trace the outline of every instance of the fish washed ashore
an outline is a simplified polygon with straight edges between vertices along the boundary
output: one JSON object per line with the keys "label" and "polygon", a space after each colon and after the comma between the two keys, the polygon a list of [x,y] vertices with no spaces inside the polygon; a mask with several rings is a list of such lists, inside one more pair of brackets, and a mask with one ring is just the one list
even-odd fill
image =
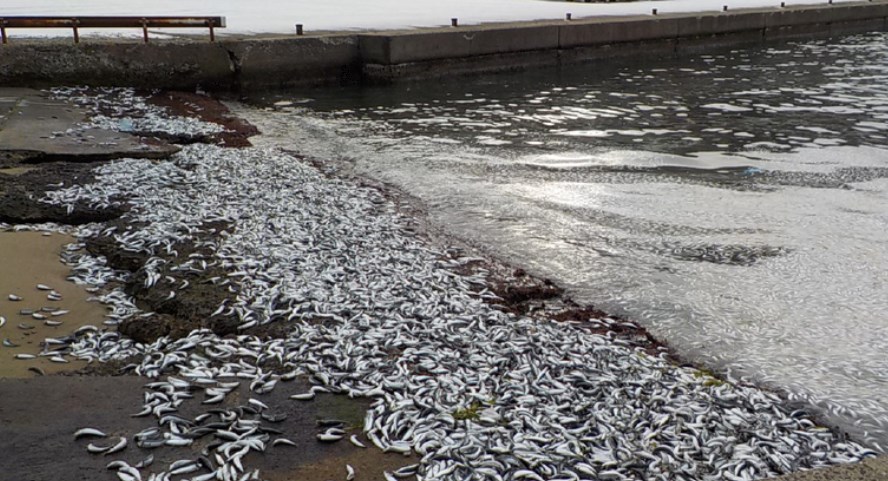
{"label": "fish washed ashore", "polygon": [[[15,224],[8,229],[63,231],[80,239],[63,255],[75,282],[90,286],[111,311],[104,324],[83,327],[67,336],[47,340],[38,355],[89,360],[92,371],[123,373],[147,377],[141,404],[130,407],[134,416],[153,421],[137,432],[127,418],[115,429],[77,431],[83,457],[103,456],[121,481],[180,479],[204,480],[283,479],[284,474],[260,470],[265,455],[294,449],[283,405],[338,394],[369,401],[362,421],[328,420],[318,425],[317,443],[346,443],[411,456],[411,466],[386,471],[385,478],[448,479],[754,480],[806,469],[859,461],[877,455],[774,394],[723,376],[679,364],[637,325],[571,304],[557,287],[450,246],[423,228],[404,197],[278,149],[250,147],[242,135],[237,147],[225,147],[218,136],[234,127],[183,117],[149,104],[129,90],[54,89],[54,95],[92,109],[92,126],[164,133],[167,138],[200,137],[166,160],[124,159],[92,165],[84,182],[67,182],[45,190],[40,203],[67,211],[119,212],[117,219],[79,224]],[[144,461],[159,449],[174,463]],[[344,461],[338,476],[353,479],[354,467]]]}

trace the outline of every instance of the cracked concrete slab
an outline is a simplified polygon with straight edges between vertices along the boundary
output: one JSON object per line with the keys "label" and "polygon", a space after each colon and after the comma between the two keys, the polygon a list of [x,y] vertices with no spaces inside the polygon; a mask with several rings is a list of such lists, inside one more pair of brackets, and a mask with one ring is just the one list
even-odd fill
{"label": "cracked concrete slab", "polygon": [[86,162],[122,158],[143,158],[158,159],[168,157],[179,150],[177,146],[161,141],[144,139],[127,133],[101,129],[83,129],[82,124],[87,118],[86,111],[66,101],[50,99],[45,93],[30,89],[0,88],[0,160],[28,163],[61,160]]}

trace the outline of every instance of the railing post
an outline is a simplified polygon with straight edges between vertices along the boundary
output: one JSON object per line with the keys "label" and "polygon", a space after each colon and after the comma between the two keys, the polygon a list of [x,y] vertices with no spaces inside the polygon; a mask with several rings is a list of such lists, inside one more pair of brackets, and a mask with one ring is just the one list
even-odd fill
{"label": "railing post", "polygon": [[73,18],[72,21],[73,28],[74,42],[75,44],[79,44],[79,36],[78,27],[79,21],[77,18]]}
{"label": "railing post", "polygon": [[214,23],[213,19],[209,19],[207,22],[208,24],[210,36],[210,40],[211,42],[215,42],[214,28]]}
{"label": "railing post", "polygon": [[2,44],[7,44],[8,40],[7,42],[6,25],[7,23],[5,19],[0,19],[0,39],[2,39]]}
{"label": "railing post", "polygon": [[147,44],[149,43],[149,36],[147,24],[148,24],[146,17],[141,19],[143,34],[144,43]]}

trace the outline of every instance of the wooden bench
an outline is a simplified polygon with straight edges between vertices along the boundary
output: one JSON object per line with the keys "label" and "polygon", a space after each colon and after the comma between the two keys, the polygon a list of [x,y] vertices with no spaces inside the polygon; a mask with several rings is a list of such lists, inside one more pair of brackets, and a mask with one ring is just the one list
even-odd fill
{"label": "wooden bench", "polygon": [[0,36],[4,45],[8,42],[7,29],[14,28],[71,28],[73,32],[74,43],[80,43],[79,28],[141,28],[143,32],[144,43],[149,43],[148,28],[209,28],[210,41],[215,41],[214,29],[226,27],[225,17],[216,16],[212,17],[176,17],[154,16],[147,17],[131,16],[94,16],[72,17],[24,16],[13,16],[11,17],[0,17]]}

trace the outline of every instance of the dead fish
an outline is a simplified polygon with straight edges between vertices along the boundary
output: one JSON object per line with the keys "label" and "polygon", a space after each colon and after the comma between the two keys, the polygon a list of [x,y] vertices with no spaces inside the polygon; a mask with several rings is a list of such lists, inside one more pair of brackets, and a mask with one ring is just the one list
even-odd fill
{"label": "dead fish", "polygon": [[275,446],[283,444],[283,445],[287,445],[297,447],[296,443],[288,439],[284,438],[279,438],[277,439],[276,439],[272,442],[272,446]]}
{"label": "dead fish", "polygon": [[152,407],[151,406],[147,406],[143,408],[143,410],[137,413],[129,415],[132,417],[139,417],[146,416],[152,413],[153,411]]}
{"label": "dead fish", "polygon": [[37,357],[34,355],[30,354],[26,354],[22,353],[24,354],[17,354],[15,355],[15,359],[24,360],[34,359]]}
{"label": "dead fish", "polygon": [[192,444],[194,440],[190,439],[172,438],[164,441],[164,444],[168,446],[188,446]]}
{"label": "dead fish", "polygon": [[320,419],[315,422],[319,427],[336,428],[340,428],[346,424],[344,421],[333,419]]}
{"label": "dead fish", "polygon": [[393,473],[395,477],[400,478],[409,477],[415,475],[419,467],[419,464],[412,464],[407,466],[400,468]]}
{"label": "dead fish", "polygon": [[107,455],[124,450],[127,445],[127,441],[126,437],[120,437],[117,443],[112,446],[106,450],[104,454]]}
{"label": "dead fish", "polygon": [[37,284],[36,287],[39,290],[45,291],[49,291],[53,289],[52,288],[44,284]]}
{"label": "dead fish", "polygon": [[216,471],[212,471],[212,472],[204,474],[191,478],[191,481],[210,481],[217,478],[217,473]]}
{"label": "dead fish", "polygon": [[17,327],[20,329],[25,330],[30,330],[35,328],[33,327],[35,326],[22,323],[19,323]]}
{"label": "dead fish", "polygon": [[41,376],[45,376],[46,374],[44,370],[38,367],[32,366],[28,368],[28,370],[37,374]]}
{"label": "dead fish", "polygon": [[46,326],[55,327],[63,324],[63,321],[46,320],[44,323]]}
{"label": "dead fish", "polygon": [[92,443],[90,443],[87,447],[87,451],[94,454],[98,454],[103,453],[109,450],[111,448],[109,447],[99,446]]}
{"label": "dead fish", "polygon": [[85,325],[75,330],[73,334],[76,335],[83,335],[84,333],[91,332],[97,332],[98,328],[92,325]]}
{"label": "dead fish", "polygon": [[11,301],[21,301],[23,298],[17,295],[13,294],[9,294],[7,298]]}
{"label": "dead fish", "polygon": [[51,312],[51,314],[54,318],[55,317],[61,316],[69,313],[71,311],[67,310],[55,310]]}
{"label": "dead fish", "polygon": [[121,468],[117,473],[118,478],[122,481],[142,481],[141,474],[134,468],[130,467]]}
{"label": "dead fish", "polygon": [[111,462],[106,465],[106,469],[111,470],[119,470],[121,469],[129,466],[129,464],[124,461],[120,460],[116,460]]}
{"label": "dead fish", "polygon": [[258,400],[252,398],[248,400],[248,403],[259,408],[261,409],[259,410],[266,410],[270,408],[264,403]]}
{"label": "dead fish", "polygon": [[4,347],[19,347],[19,345],[14,343],[9,339],[7,338],[5,338],[2,343]]}
{"label": "dead fish", "polygon": [[97,429],[93,428],[82,428],[77,430],[74,434],[74,440],[78,439],[81,437],[101,437],[103,438],[108,436],[105,433]]}
{"label": "dead fish", "polygon": [[1,316],[0,317],[0,327],[3,327],[6,323],[7,321],[5,317]]}
{"label": "dead fish", "polygon": [[331,428],[322,433],[317,435],[317,439],[322,442],[333,442],[341,440],[345,436],[345,431],[337,428]]}
{"label": "dead fish", "polygon": [[346,480],[349,481],[353,481],[355,478],[355,471],[353,467],[347,464],[346,464],[345,468],[347,473]]}
{"label": "dead fish", "polygon": [[281,422],[287,419],[288,415],[284,413],[274,414],[268,414],[263,412],[260,416],[263,419],[272,423],[276,423]]}
{"label": "dead fish", "polygon": [[136,469],[142,469],[147,467],[151,465],[154,461],[154,456],[155,455],[151,454],[150,455],[135,465]]}
{"label": "dead fish", "polygon": [[390,445],[386,447],[385,451],[387,452],[389,451],[398,453],[408,455],[411,451],[409,444],[401,442],[395,442]]}
{"label": "dead fish", "polygon": [[36,319],[37,320],[45,320],[46,318],[46,316],[42,314],[36,312],[31,314],[32,318]]}
{"label": "dead fish", "polygon": [[189,466],[193,464],[197,463],[197,461],[190,459],[180,459],[170,464],[168,470],[171,471],[178,469],[185,466]]}
{"label": "dead fish", "polygon": [[366,445],[361,442],[356,435],[352,435],[350,438],[350,442],[354,445],[361,448],[366,448]]}
{"label": "dead fish", "polygon": [[32,309],[21,309],[19,312],[20,315],[27,316],[33,315],[35,311]]}
{"label": "dead fish", "polygon": [[170,475],[176,475],[189,474],[199,470],[201,468],[201,464],[196,461],[190,461],[190,462],[181,466],[175,468],[171,467],[170,470]]}

